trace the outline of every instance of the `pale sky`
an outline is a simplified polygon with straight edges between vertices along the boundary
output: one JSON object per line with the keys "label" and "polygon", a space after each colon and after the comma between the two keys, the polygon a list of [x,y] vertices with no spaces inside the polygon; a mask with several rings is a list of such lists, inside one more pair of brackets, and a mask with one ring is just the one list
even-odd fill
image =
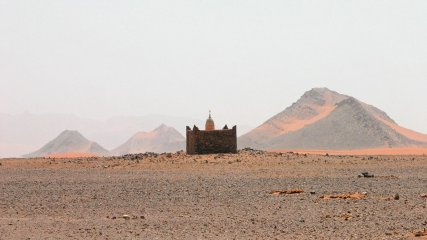
{"label": "pale sky", "polygon": [[304,92],[314,87],[326,87],[351,96],[382,109],[401,125],[427,134],[427,1],[363,0],[320,1],[286,0],[269,1],[197,0],[167,1],[51,0],[0,0],[0,112],[14,114],[26,111],[34,113],[69,113],[84,117],[101,119],[119,115],[134,115],[161,114],[205,119],[210,108],[218,121],[256,126],[295,102]]}

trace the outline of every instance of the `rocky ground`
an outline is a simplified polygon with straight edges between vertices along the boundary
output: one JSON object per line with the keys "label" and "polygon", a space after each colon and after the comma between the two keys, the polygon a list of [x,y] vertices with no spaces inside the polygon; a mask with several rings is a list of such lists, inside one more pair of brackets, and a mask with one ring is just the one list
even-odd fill
{"label": "rocky ground", "polygon": [[157,155],[153,154],[127,155],[123,157],[71,159],[0,159],[0,239],[423,239],[427,225],[427,156],[334,156],[287,153],[270,153],[247,150],[237,154],[228,154],[197,156],[189,156],[182,153]]}

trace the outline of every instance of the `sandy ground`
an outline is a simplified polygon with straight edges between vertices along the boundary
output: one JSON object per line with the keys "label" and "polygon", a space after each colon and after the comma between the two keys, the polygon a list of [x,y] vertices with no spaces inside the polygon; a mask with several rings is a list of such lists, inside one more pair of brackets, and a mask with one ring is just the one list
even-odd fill
{"label": "sandy ground", "polygon": [[341,155],[427,155],[427,148],[420,148],[414,147],[412,148],[377,148],[369,149],[347,150],[294,150],[296,149],[290,150],[274,150],[274,152],[281,152],[285,153],[290,151],[293,152],[303,154],[318,154]]}
{"label": "sandy ground", "polygon": [[[197,156],[188,156],[184,154],[142,155],[131,155],[119,158],[31,159],[0,159],[0,239],[424,239],[415,235],[427,227],[427,216],[426,199],[420,196],[427,193],[427,156],[333,156],[245,151],[239,154],[228,154]],[[373,174],[372,178],[358,177],[363,171]]]}

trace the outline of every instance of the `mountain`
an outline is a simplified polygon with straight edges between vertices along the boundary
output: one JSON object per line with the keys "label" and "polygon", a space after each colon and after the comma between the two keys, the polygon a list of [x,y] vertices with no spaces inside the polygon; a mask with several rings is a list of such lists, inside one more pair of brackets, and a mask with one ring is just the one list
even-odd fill
{"label": "mountain", "polygon": [[95,142],[90,141],[87,139],[77,131],[65,130],[61,134],[38,150],[29,154],[28,154],[23,157],[41,157],[58,156],[56,155],[65,156],[69,155],[76,156],[107,156],[111,154],[108,151]]}
{"label": "mountain", "polygon": [[349,96],[340,94],[325,88],[314,88],[306,93],[296,102],[255,129],[239,138],[238,143],[240,148],[248,147],[273,150],[288,149],[305,149],[309,150],[320,149],[336,150],[351,149],[365,149],[370,148],[427,146],[427,135],[423,134],[401,127],[396,123],[384,112],[374,107]]}
{"label": "mountain", "polygon": [[158,153],[167,152],[174,152],[185,149],[185,138],[175,129],[162,124],[162,125],[150,132],[139,132],[134,135],[127,141],[122,145],[112,151],[116,155],[120,155],[132,153],[154,152]]}
{"label": "mountain", "polygon": [[153,129],[161,123],[164,123],[177,129],[181,134],[185,134],[185,126],[191,123],[201,124],[204,121],[190,118],[161,115],[129,116],[115,117],[104,120],[99,120],[83,118],[74,115],[66,114],[34,114],[30,113],[16,114],[4,114],[0,113],[0,158],[7,157],[17,157],[27,153],[36,149],[43,143],[47,142],[56,137],[58,133],[66,129],[76,129],[90,139],[97,142],[106,148],[111,149],[126,141],[131,135],[138,131],[144,130],[145,131]]}

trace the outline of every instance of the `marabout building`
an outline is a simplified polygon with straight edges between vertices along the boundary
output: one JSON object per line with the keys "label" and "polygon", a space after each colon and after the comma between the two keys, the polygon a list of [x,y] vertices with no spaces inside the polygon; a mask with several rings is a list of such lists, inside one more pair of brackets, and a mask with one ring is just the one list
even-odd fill
{"label": "marabout building", "polygon": [[205,130],[199,130],[195,124],[192,130],[188,125],[186,128],[186,148],[187,154],[202,154],[225,153],[237,153],[237,127],[235,126],[230,130],[226,124],[221,130],[215,130],[215,125],[210,113],[209,111],[209,116],[206,122],[205,126]]}

